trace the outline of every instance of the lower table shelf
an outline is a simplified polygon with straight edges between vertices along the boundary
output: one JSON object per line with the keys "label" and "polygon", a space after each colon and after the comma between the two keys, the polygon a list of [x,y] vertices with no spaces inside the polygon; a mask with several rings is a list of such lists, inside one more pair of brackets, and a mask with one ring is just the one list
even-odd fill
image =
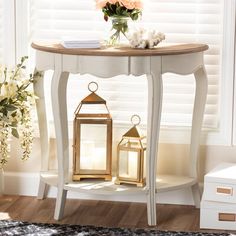
{"label": "lower table shelf", "polygon": [[[131,185],[124,184],[120,185],[117,185],[114,183],[115,177],[110,181],[90,179],[79,181],[77,182],[70,179],[68,183],[64,185],[64,189],[70,191],[74,191],[83,193],[98,194],[104,195],[133,194],[146,194],[147,190],[147,187],[142,188]],[[183,188],[189,187],[197,183],[196,179],[187,176],[169,175],[159,175],[156,179],[156,192],[161,192],[175,190]],[[53,186],[57,186],[57,172],[53,171],[48,172],[41,172],[41,180],[49,185]]]}

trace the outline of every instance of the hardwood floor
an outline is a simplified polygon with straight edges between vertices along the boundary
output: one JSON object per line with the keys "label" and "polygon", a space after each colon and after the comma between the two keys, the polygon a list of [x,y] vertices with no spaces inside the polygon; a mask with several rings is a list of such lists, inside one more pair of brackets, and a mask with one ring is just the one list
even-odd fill
{"label": "hardwood floor", "polygon": [[[63,220],[59,221],[55,221],[53,218],[55,203],[55,199],[49,198],[43,200],[39,200],[35,197],[21,196],[9,196],[5,195],[0,197],[0,219],[9,219],[32,222],[69,224],[92,225],[110,227],[127,227],[144,228],[148,227],[147,222],[146,204],[140,203],[135,203],[100,201],[95,201],[67,199]],[[162,230],[187,231],[223,232],[224,231],[208,230],[199,230],[199,210],[192,206],[169,205],[157,204],[157,214],[158,226],[154,228]]]}

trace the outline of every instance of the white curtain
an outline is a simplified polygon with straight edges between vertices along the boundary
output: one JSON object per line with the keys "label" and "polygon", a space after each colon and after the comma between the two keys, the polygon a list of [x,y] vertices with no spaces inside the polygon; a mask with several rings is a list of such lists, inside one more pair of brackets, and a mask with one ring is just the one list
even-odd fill
{"label": "white curtain", "polygon": [[[204,120],[204,127],[217,128],[219,124],[218,118],[219,108],[219,93],[221,66],[222,34],[224,0],[144,0],[144,7],[142,21],[138,24],[146,28],[156,29],[166,34],[166,41],[162,44],[185,43],[204,43],[208,44],[210,48],[206,53],[205,60],[209,81],[209,85],[207,101]],[[103,16],[100,10],[96,10],[94,0],[30,0],[30,39],[60,40],[64,36],[79,37],[83,35],[89,36],[95,33],[103,35],[109,31],[110,24],[103,20]],[[88,75],[80,77],[77,75],[71,75],[68,86],[69,91],[68,96],[69,109],[68,114],[69,120],[72,120],[74,111],[79,102],[88,94],[87,85],[92,80],[98,82],[99,86],[98,94],[107,100],[115,125],[121,124],[130,123],[130,117],[134,114],[139,114],[142,119],[142,124],[146,124],[147,108],[147,86],[146,77],[121,76],[110,79],[99,79]],[[171,126],[190,126],[191,122],[194,96],[195,84],[193,76],[179,76],[171,74],[167,74],[163,76],[164,84],[164,90],[162,120],[162,125]]]}

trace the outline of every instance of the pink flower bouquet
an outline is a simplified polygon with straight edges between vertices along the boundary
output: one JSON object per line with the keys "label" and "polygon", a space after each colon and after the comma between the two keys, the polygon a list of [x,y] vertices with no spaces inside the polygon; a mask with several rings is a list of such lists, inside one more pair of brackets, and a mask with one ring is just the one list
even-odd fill
{"label": "pink flower bouquet", "polygon": [[102,9],[102,11],[104,15],[104,19],[107,21],[110,16],[112,19],[112,29],[114,32],[111,36],[109,41],[108,44],[111,45],[115,45],[120,38],[120,36],[121,32],[125,37],[128,30],[128,25],[127,21],[130,17],[131,20],[137,20],[141,14],[143,5],[141,0],[94,0],[96,1],[96,5],[98,9]]}

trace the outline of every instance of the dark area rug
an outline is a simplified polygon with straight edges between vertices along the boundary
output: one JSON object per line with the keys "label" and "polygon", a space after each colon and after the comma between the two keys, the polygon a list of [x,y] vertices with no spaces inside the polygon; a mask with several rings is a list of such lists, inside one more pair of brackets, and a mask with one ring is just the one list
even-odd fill
{"label": "dark area rug", "polygon": [[90,226],[68,225],[51,224],[33,223],[24,222],[7,220],[2,220],[0,223],[0,235],[5,236],[11,235],[18,236],[16,235],[41,236],[65,235],[68,236],[111,236],[126,236],[130,235],[135,236],[143,236],[148,235],[152,236],[157,235],[178,236],[182,235],[187,236],[228,236],[233,234],[227,233],[223,233],[219,234],[215,233],[186,232],[161,231],[153,229],[138,229],[116,228],[109,228]]}

